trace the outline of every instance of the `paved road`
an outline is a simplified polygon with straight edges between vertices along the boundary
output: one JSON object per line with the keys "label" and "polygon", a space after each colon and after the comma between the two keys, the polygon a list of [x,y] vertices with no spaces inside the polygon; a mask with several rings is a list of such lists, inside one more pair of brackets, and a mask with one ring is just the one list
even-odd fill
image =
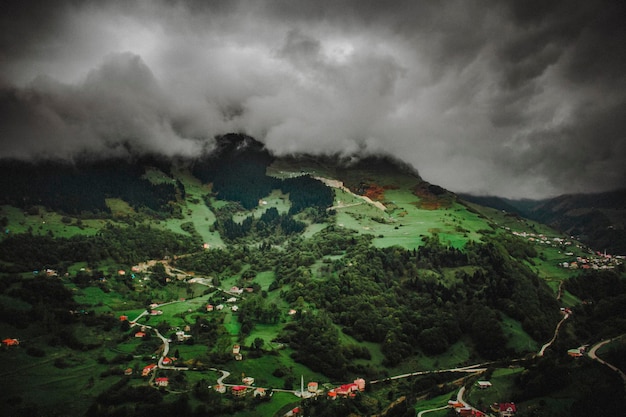
{"label": "paved road", "polygon": [[603,346],[615,340],[616,339],[607,339],[595,344],[589,351],[588,355],[591,359],[595,360],[608,367],[612,370],[618,373],[621,377],[626,387],[626,374],[621,370],[615,366],[605,361],[597,356],[597,350]]}
{"label": "paved road", "polygon": [[543,345],[541,349],[537,355],[538,356],[540,357],[544,355],[546,349],[552,345],[552,344],[556,339],[560,330],[561,325],[569,318],[569,314],[566,313],[563,318],[559,321],[557,325],[553,336],[551,340],[550,341]]}
{"label": "paved road", "polygon": [[487,368],[479,368],[487,364],[476,364],[464,367],[439,370],[418,371],[416,372],[399,375],[386,378],[379,380],[375,380],[368,382],[371,384],[375,384],[381,382],[387,381],[408,378],[408,377],[438,373],[457,372],[476,373],[480,373],[485,372]]}
{"label": "paved road", "polygon": [[425,410],[418,412],[417,417],[422,417],[424,413],[425,414],[431,412],[442,410],[449,408],[451,407],[449,405],[445,405],[447,406],[444,406],[437,408]]}

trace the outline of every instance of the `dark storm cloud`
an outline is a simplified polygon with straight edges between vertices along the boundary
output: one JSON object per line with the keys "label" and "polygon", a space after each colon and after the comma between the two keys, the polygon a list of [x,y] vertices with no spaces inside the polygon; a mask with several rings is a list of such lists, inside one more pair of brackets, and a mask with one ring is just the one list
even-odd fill
{"label": "dark storm cloud", "polygon": [[19,158],[50,157],[73,158],[87,151],[120,154],[130,151],[191,155],[205,150],[215,134],[242,130],[258,138],[276,153],[307,152],[389,152],[414,165],[426,179],[454,190],[500,194],[508,197],[541,196],[565,192],[611,189],[625,183],[626,35],[622,19],[626,8],[621,1],[509,1],[479,0],[442,2],[422,1],[266,1],[178,1],[50,2],[36,6],[27,2],[3,3],[0,26],[0,155]]}

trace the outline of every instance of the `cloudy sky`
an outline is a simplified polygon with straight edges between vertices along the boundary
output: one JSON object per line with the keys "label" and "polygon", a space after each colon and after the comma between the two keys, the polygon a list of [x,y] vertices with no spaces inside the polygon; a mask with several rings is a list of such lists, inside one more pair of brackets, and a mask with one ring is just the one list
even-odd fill
{"label": "cloudy sky", "polygon": [[214,135],[236,131],[251,134],[276,153],[390,153],[415,166],[424,179],[458,192],[534,198],[574,192],[602,191],[626,186],[626,1],[473,0],[445,1],[314,0],[238,1],[119,1],[51,1],[38,4],[26,1],[0,1],[0,156],[20,159],[79,158],[87,151],[103,155],[122,155],[128,152],[156,152],[175,155],[194,155],[208,148]]}

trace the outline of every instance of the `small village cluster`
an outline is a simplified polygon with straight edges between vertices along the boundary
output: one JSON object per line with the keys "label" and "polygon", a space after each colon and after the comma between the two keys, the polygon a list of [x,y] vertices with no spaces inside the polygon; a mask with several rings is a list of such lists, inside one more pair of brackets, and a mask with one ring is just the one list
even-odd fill
{"label": "small village cluster", "polygon": [[[624,256],[616,256],[604,253],[596,252],[595,256],[585,257],[576,257],[576,260],[569,262],[563,262],[558,265],[566,269],[589,269],[598,270],[613,269],[624,262]],[[565,254],[573,257],[573,253],[569,252]]]}
{"label": "small village cluster", "polygon": [[[592,269],[596,270],[605,269],[613,269],[619,265],[623,264],[626,256],[618,255],[613,255],[597,251],[585,257],[581,256],[576,257],[575,260],[562,262],[557,265],[566,269]],[[557,248],[562,248],[574,245],[573,241],[558,237],[550,237],[540,234],[512,231],[513,235],[527,239],[529,242]],[[564,255],[574,257],[574,252],[565,252]],[[507,227],[505,229],[509,231],[512,230]],[[581,248],[578,244],[576,247]]]}

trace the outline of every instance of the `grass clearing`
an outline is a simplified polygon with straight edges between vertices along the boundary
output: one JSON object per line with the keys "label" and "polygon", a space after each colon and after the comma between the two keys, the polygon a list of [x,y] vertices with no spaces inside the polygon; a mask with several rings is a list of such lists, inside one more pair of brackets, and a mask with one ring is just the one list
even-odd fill
{"label": "grass clearing", "polygon": [[506,338],[506,347],[513,349],[519,354],[522,354],[528,352],[535,352],[539,350],[539,344],[535,341],[524,331],[520,322],[503,314],[503,320],[501,324],[502,329]]}
{"label": "grass clearing", "polygon": [[515,384],[515,377],[525,369],[520,367],[518,368],[506,368],[496,369],[489,380],[492,384],[490,388],[481,389],[476,385],[472,386],[467,395],[467,401],[479,409],[483,409],[496,402],[509,402],[514,390]]}
{"label": "grass clearing", "polygon": [[[425,400],[421,400],[416,403],[414,407],[416,413],[419,413],[421,411],[429,410],[439,408],[448,405],[448,401],[453,398],[456,398],[455,391],[451,391],[450,393],[445,394],[432,398]],[[445,409],[443,410],[435,411],[427,413],[427,417],[444,417],[450,415],[450,409]]]}

